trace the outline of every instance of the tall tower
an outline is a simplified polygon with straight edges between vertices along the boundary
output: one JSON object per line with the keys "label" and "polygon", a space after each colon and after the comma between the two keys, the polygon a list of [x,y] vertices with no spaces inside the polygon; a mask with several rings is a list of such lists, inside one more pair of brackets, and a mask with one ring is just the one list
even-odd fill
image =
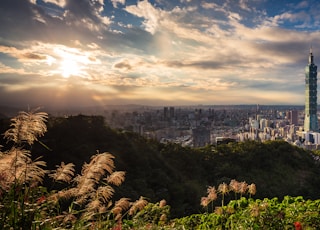
{"label": "tall tower", "polygon": [[312,51],[312,49],[310,49],[309,60],[309,62],[305,69],[305,82],[306,80],[305,89],[305,112],[304,127],[304,131],[313,131],[318,132],[318,128],[317,107],[317,67],[314,63]]}

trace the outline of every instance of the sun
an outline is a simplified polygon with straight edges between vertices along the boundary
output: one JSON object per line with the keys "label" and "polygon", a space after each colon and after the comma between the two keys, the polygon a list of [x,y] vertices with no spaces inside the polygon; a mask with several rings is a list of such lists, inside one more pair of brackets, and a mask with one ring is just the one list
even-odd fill
{"label": "sun", "polygon": [[60,68],[59,68],[63,77],[65,78],[69,78],[72,75],[79,75],[81,71],[80,68],[79,64],[74,60],[70,59],[64,59],[61,63]]}

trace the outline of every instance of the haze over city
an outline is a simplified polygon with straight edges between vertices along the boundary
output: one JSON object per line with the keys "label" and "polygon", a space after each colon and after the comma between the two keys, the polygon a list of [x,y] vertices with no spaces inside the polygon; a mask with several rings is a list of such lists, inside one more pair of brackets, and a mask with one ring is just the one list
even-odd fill
{"label": "haze over city", "polygon": [[309,49],[312,45],[315,64],[320,65],[320,2],[315,0],[306,1],[272,0],[225,0],[204,1],[192,0],[147,0],[139,1],[133,0],[0,0],[0,105],[13,106],[46,106],[55,107],[104,105],[111,104],[176,105],[211,104],[304,104],[305,74],[304,69],[308,62]]}

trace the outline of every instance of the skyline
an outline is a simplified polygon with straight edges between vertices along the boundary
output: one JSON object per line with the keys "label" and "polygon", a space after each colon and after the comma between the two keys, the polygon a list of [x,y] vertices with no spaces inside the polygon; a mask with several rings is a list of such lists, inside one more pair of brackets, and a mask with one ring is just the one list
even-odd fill
{"label": "skyline", "polygon": [[1,0],[0,8],[0,105],[57,107],[80,106],[95,106],[111,104],[134,104],[175,106],[201,104],[207,105],[240,104],[305,104],[305,68],[308,63],[309,51],[312,46],[315,64],[320,63],[320,2],[312,1],[241,0],[237,1],[229,0],[200,1],[196,0],[145,0],[141,1],[123,0]]}

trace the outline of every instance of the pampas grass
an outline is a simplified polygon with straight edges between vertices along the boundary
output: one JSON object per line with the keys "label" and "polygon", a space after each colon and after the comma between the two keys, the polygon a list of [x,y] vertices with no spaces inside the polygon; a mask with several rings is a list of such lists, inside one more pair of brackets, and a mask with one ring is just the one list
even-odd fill
{"label": "pampas grass", "polygon": [[18,184],[31,183],[35,184],[41,183],[46,172],[42,167],[46,167],[46,162],[42,161],[38,159],[34,161],[31,159],[31,155],[29,151],[21,148],[13,147],[8,151],[3,154],[0,161],[0,174],[4,176],[4,180],[2,182],[8,190],[14,183]]}
{"label": "pampas grass", "polygon": [[207,196],[211,202],[212,201],[213,201],[217,199],[217,192],[215,187],[209,186],[207,189]]}
{"label": "pampas grass", "polygon": [[114,193],[114,189],[109,185],[105,185],[107,186],[99,186],[97,190],[96,191],[95,197],[99,198],[101,200],[105,203],[108,203],[112,197]]}
{"label": "pampas grass", "polygon": [[25,149],[26,143],[30,146],[41,136],[47,131],[45,122],[47,121],[48,115],[42,112],[36,112],[36,110],[29,112],[20,112],[16,117],[11,119],[11,126],[4,134],[4,138],[9,142],[13,143],[12,148],[0,154],[0,164],[1,186],[0,191],[1,195],[0,199],[2,204],[0,211],[1,213],[0,228],[7,228],[9,227],[14,229],[23,228],[29,228],[32,222],[33,217],[37,211],[37,205],[32,204],[35,195],[42,190],[38,188],[47,172],[44,168],[46,166],[46,162],[40,160],[40,158],[32,160],[30,151]]}
{"label": "pampas grass", "polygon": [[248,184],[244,181],[242,182],[240,182],[239,187],[239,191],[238,191],[240,194],[242,198],[242,195],[246,193],[248,188]]}
{"label": "pampas grass", "polygon": [[123,171],[117,171],[115,172],[114,172],[106,178],[105,179],[108,183],[118,186],[122,184],[124,182],[125,178],[125,172]]}
{"label": "pampas grass", "polygon": [[75,169],[74,171],[74,166],[76,166],[72,163],[64,164],[66,163],[62,162],[61,163],[60,167],[59,165],[55,166],[58,168],[55,170],[54,169],[50,175],[49,173],[49,177],[51,177],[55,182],[58,181],[69,183],[70,183],[74,175]]}
{"label": "pampas grass", "polygon": [[217,191],[215,187],[213,186],[208,186],[207,191],[207,195],[206,197],[202,197],[201,200],[200,205],[206,208],[208,212],[208,206],[211,202],[211,207],[213,210],[213,200],[214,202],[217,198]]}
{"label": "pampas grass", "polygon": [[49,176],[57,181],[59,180],[72,183],[71,187],[62,190],[57,193],[51,195],[49,199],[56,203],[63,202],[70,202],[69,209],[61,214],[65,216],[72,215],[77,218],[77,221],[84,222],[99,220],[105,218],[109,219],[110,214],[113,214],[115,221],[120,221],[128,209],[128,215],[134,215],[136,212],[141,210],[148,202],[142,197],[138,200],[134,202],[130,202],[128,198],[122,198],[113,205],[112,198],[115,191],[112,185],[116,186],[120,186],[124,180],[125,176],[125,171],[114,171],[115,168],[113,159],[115,159],[113,155],[107,152],[102,153],[98,153],[92,156],[90,162],[83,165],[80,176],[79,174],[72,179],[73,173],[73,164],[62,164]]}
{"label": "pampas grass", "polygon": [[251,196],[256,194],[256,186],[253,182],[252,184],[248,185],[248,191],[250,198]]}
{"label": "pampas grass", "polygon": [[229,186],[225,183],[224,182],[218,186],[218,191],[221,195],[222,193],[222,208],[224,205],[224,199],[226,194],[229,193]]}
{"label": "pampas grass", "polygon": [[4,135],[7,141],[12,141],[17,144],[21,144],[25,142],[31,145],[38,140],[38,137],[43,136],[47,129],[45,122],[46,122],[48,118],[48,114],[44,112],[35,112],[39,109],[34,110],[29,112],[23,112],[25,111],[20,112],[17,116],[11,119],[11,128],[7,130]]}
{"label": "pampas grass", "polygon": [[256,185],[253,183],[249,185],[244,181],[240,182],[234,179],[232,179],[229,184],[229,185],[224,182],[218,185],[218,193],[217,192],[217,191],[214,186],[208,186],[207,191],[207,196],[205,197],[201,197],[200,204],[202,207],[206,208],[207,213],[208,211],[208,205],[217,199],[218,194],[219,192],[222,196],[222,204],[221,202],[222,209],[215,209],[215,212],[223,210],[224,204],[225,195],[232,191],[235,193],[235,198],[238,192],[239,193],[241,198],[244,194],[249,193],[249,195],[250,199],[252,195],[255,195],[256,191]]}
{"label": "pampas grass", "polygon": [[138,211],[142,210],[148,203],[148,202],[144,197],[140,196],[140,198],[134,202],[129,210],[129,215],[133,215]]}
{"label": "pampas grass", "polygon": [[119,199],[119,200],[115,202],[115,205],[112,212],[117,213],[120,209],[120,211],[124,211],[128,210],[128,209],[130,206],[130,199],[128,198],[123,198]]}
{"label": "pampas grass", "polygon": [[[112,186],[120,186],[125,180],[125,171],[115,171],[114,156],[108,152],[97,152],[91,158],[89,162],[83,165],[80,175],[75,175],[75,165],[72,163],[63,163],[57,165],[55,170],[50,171],[45,169],[47,163],[40,159],[32,160],[30,149],[33,143],[47,131],[46,122],[49,114],[35,110],[28,112],[21,112],[15,117],[11,119],[11,126],[4,134],[4,138],[9,142],[13,142],[13,147],[9,150],[5,152],[0,151],[0,229],[31,229],[31,224],[37,229],[63,229],[78,226],[85,228],[95,222],[100,222],[94,226],[108,229],[114,222],[109,220],[110,216],[113,216],[113,220],[120,223],[124,214],[135,215],[136,212],[144,208],[148,202],[145,198],[141,197],[136,202],[130,202],[129,198],[122,198],[115,202],[111,201],[115,191]],[[48,192],[40,186],[46,174],[54,182],[62,182],[66,187],[58,191],[54,190]]]}

